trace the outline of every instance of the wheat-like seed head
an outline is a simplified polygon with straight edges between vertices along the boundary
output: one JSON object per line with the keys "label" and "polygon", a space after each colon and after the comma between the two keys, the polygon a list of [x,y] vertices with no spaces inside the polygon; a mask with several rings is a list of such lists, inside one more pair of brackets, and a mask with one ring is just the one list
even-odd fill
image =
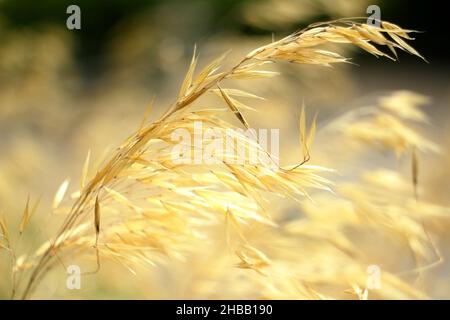
{"label": "wheat-like seed head", "polygon": [[[271,198],[289,198],[299,202],[312,189],[330,191],[331,182],[320,175],[331,170],[322,167],[306,164],[315,130],[315,123],[307,133],[304,111],[300,119],[300,142],[304,152],[304,160],[285,168],[272,169],[269,164],[247,165],[227,163],[211,166],[172,163],[174,144],[170,136],[175,129],[183,128],[193,133],[195,121],[202,121],[204,131],[214,128],[225,134],[236,126],[222,118],[223,112],[231,111],[243,127],[248,129],[250,124],[240,111],[253,109],[239,101],[239,97],[261,98],[251,93],[225,87],[225,80],[246,80],[276,76],[274,72],[261,69],[265,64],[282,61],[325,66],[349,61],[345,57],[320,47],[328,43],[352,44],[376,56],[393,57],[381,51],[378,47],[387,47],[395,56],[397,48],[422,57],[405,42],[411,31],[383,21],[382,27],[378,28],[345,20],[314,25],[280,40],[256,49],[248,54],[237,64],[228,70],[220,70],[226,55],[220,57],[196,73],[198,57],[195,52],[176,100],[159,120],[149,124],[143,123],[137,131],[130,136],[100,168],[90,168],[89,154],[82,171],[81,186],[74,204],[67,209],[67,216],[58,233],[32,255],[18,259],[15,268],[16,273],[29,272],[25,283],[14,283],[15,287],[20,288],[24,298],[28,297],[49,270],[69,256],[84,255],[96,257],[98,265],[103,258],[113,259],[133,270],[135,266],[144,264],[153,265],[164,256],[180,259],[205,238],[204,227],[223,223],[224,216],[230,228],[238,234],[239,244],[235,248],[240,268],[256,270],[262,276],[271,274],[278,284],[266,295],[276,297],[290,281],[281,274],[290,266],[273,264],[267,255],[248,242],[242,230],[245,226],[252,225],[268,228],[280,227],[267,209]],[[405,140],[412,140],[418,146],[426,145],[392,118],[376,120],[371,126],[397,126],[396,137],[376,137],[385,143],[403,146]],[[336,246],[350,253],[352,246],[338,231],[326,234],[312,224],[306,232],[322,239],[332,237],[334,246],[323,251],[323,259],[336,257]],[[222,98],[224,108],[201,107],[195,103],[205,94],[210,92]],[[324,297],[302,280],[294,291],[304,297]],[[54,204],[55,209],[60,206],[67,188],[66,182],[57,193]],[[236,143],[248,146],[256,143],[243,135],[235,135]],[[355,125],[348,133],[364,138],[366,134]],[[289,226],[289,232],[294,233],[303,228]],[[306,272],[310,282],[316,282],[311,274]],[[415,119],[421,115],[409,112]],[[23,229],[29,219],[25,217]],[[315,249],[313,243],[307,250]],[[265,152],[257,143],[257,149]],[[231,151],[230,158],[237,156]],[[361,278],[364,271],[358,270]]]}

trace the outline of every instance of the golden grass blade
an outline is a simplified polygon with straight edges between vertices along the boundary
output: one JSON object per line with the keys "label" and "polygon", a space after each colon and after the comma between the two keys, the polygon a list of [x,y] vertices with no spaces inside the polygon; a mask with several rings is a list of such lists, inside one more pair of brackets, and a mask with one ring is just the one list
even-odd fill
{"label": "golden grass blade", "polygon": [[280,75],[280,73],[279,72],[263,70],[245,70],[243,71],[235,72],[226,78],[231,79],[249,80],[256,79],[269,78]]}
{"label": "golden grass blade", "polygon": [[133,202],[124,195],[115,190],[111,189],[107,187],[104,187],[104,190],[116,201],[138,212],[142,212],[142,209],[139,207],[133,204]]}
{"label": "golden grass blade", "polygon": [[418,173],[419,169],[418,164],[418,158],[416,148],[413,148],[412,153],[412,165],[411,169],[412,171],[412,180],[414,192],[414,195],[417,201],[418,198]]}
{"label": "golden grass blade", "polygon": [[9,247],[10,239],[8,229],[6,223],[5,219],[4,221],[4,215],[0,216],[0,228],[2,232],[2,235],[6,242],[7,246],[8,247]]}
{"label": "golden grass blade", "polygon": [[301,146],[304,147],[306,143],[306,125],[305,108],[304,101],[303,101],[300,115],[299,119],[300,143]]}
{"label": "golden grass blade", "polygon": [[238,108],[233,101],[233,99],[229,97],[227,93],[226,93],[218,86],[219,89],[222,96],[222,97],[231,110],[242,124],[246,129],[249,129],[249,126],[247,122],[241,113]]}
{"label": "golden grass blade", "polygon": [[[242,241],[247,242],[243,233],[240,225],[233,213],[229,208],[227,208],[226,215],[226,219],[227,225],[229,221],[232,223],[227,226],[229,227],[233,227],[233,228],[237,233],[239,237]],[[229,233],[228,227],[227,229],[227,241],[228,245],[230,242],[229,237],[228,239]]]}
{"label": "golden grass blade", "polygon": [[95,247],[97,247],[100,230],[100,206],[98,196],[97,196],[95,201],[94,218],[95,230],[96,234]]}
{"label": "golden grass blade", "polygon": [[411,54],[418,56],[426,62],[428,61],[421,55],[411,46],[402,39],[402,37],[407,39],[411,39],[403,29],[391,23],[383,21],[382,24],[383,28],[385,28],[389,35],[394,41],[400,45],[400,47]]}
{"label": "golden grass blade", "polygon": [[154,101],[155,101],[155,97],[153,97],[150,102],[145,112],[138,131],[141,131],[144,127],[148,120],[152,111],[153,111]]}
{"label": "golden grass blade", "polygon": [[407,34],[413,32],[418,32],[415,30],[408,30],[404,29],[397,25],[390,22],[384,21],[382,21],[382,27],[385,29],[389,30],[394,33],[398,35],[403,38],[410,40],[412,40],[414,39]]}
{"label": "golden grass blade", "polygon": [[[222,91],[229,95],[230,96],[234,96],[248,98],[252,98],[261,100],[265,100],[265,98],[239,89],[228,89],[222,88]],[[220,96],[222,96],[222,95],[219,89],[211,89],[212,92]]]}
{"label": "golden grass blade", "polygon": [[26,205],[23,214],[20,224],[19,229],[19,234],[21,235],[23,232],[29,221],[30,217],[30,212],[29,207],[30,197],[28,194]]}
{"label": "golden grass blade", "polygon": [[390,50],[394,55],[395,56],[395,60],[398,60],[399,59],[398,56],[397,52],[392,44],[387,44],[387,45]]}
{"label": "golden grass blade", "polygon": [[193,82],[193,86],[197,87],[201,85],[204,81],[218,69],[223,61],[225,59],[229,52],[227,52],[222,55],[213,61],[208,65],[206,67],[202,69],[196,78]]}
{"label": "golden grass blade", "polygon": [[423,56],[416,51],[413,47],[408,44],[398,36],[396,34],[392,33],[390,33],[390,36],[404,49],[408,52],[419,57],[425,61],[426,62],[428,62]]}
{"label": "golden grass blade", "polygon": [[55,195],[52,206],[53,210],[57,209],[62,201],[63,200],[68,188],[69,184],[69,179],[65,179],[58,189]]}
{"label": "golden grass blade", "polygon": [[80,191],[83,190],[86,184],[86,182],[89,170],[90,160],[91,154],[91,150],[88,150],[88,152],[83,166],[82,171],[80,182]]}
{"label": "golden grass blade", "polygon": [[184,97],[188,94],[188,91],[192,84],[192,81],[195,70],[197,63],[198,57],[196,54],[196,47],[195,45],[193,56],[187,73],[181,87],[178,98],[180,99]]}
{"label": "golden grass blade", "polygon": [[264,269],[269,266],[271,262],[267,256],[262,252],[254,247],[250,245],[244,245],[243,247],[236,251],[237,256],[239,257],[241,261],[238,265],[239,268],[246,269],[251,269],[263,275],[267,275]]}
{"label": "golden grass blade", "polygon": [[308,151],[308,152],[311,150],[313,141],[315,136],[316,131],[317,113],[315,113],[307,138],[305,144]]}

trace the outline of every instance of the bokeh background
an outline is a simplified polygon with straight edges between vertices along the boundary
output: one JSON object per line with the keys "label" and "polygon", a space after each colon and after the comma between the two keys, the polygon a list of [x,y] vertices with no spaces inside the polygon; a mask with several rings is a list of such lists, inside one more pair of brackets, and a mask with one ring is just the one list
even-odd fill
{"label": "bokeh background", "polygon": [[[366,16],[366,7],[371,4],[380,5],[382,19],[419,31],[413,44],[427,59],[428,63],[402,53],[399,62],[379,59],[350,48],[344,49],[357,65],[341,65],[330,68],[284,65],[278,66],[284,75],[277,81],[258,81],[251,84],[251,91],[263,95],[268,101],[260,103],[261,113],[249,119],[254,127],[281,127],[281,154],[284,162],[295,162],[299,155],[293,151],[297,145],[299,107],[304,100],[310,112],[319,111],[318,129],[346,111],[369,103],[379,96],[393,90],[411,90],[430,97],[432,102],[425,109],[430,118],[427,134],[443,147],[440,155],[421,159],[421,181],[427,198],[443,206],[450,206],[450,157],[448,153],[450,145],[449,113],[450,93],[450,53],[447,48],[448,28],[443,7],[430,1],[320,0],[164,0],[111,0],[107,1],[71,0],[0,0],[0,212],[6,216],[11,228],[18,226],[28,194],[34,199],[41,197],[40,210],[44,220],[32,221],[30,233],[19,241],[22,249],[30,248],[48,238],[47,228],[51,223],[45,213],[57,188],[66,177],[77,179],[87,152],[91,150],[94,159],[101,159],[103,154],[120,143],[139,123],[151,98],[156,97],[155,110],[150,117],[155,118],[174,100],[196,44],[203,65],[231,48],[230,60],[234,61],[253,48],[282,37],[313,22],[353,16]],[[168,274],[161,268],[150,276],[139,275],[144,279],[135,282],[136,276],[114,271],[101,273],[91,279],[82,293],[64,290],[64,281],[47,282],[41,290],[41,297],[90,298],[179,298],[186,297],[179,287],[188,288],[188,278],[182,286],[176,273]],[[450,262],[444,261],[424,282],[423,288],[432,298],[450,298]],[[81,6],[82,30],[66,29],[66,9],[71,3]],[[9,296],[8,279],[4,277],[8,264],[0,262],[0,298]],[[450,238],[442,232],[439,245],[443,254],[450,257]],[[111,273],[120,275],[112,280]]]}

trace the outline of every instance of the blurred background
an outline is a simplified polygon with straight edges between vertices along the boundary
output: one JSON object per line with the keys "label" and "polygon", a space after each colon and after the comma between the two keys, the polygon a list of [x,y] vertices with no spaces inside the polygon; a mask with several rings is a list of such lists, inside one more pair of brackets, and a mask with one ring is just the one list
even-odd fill
{"label": "blurred background", "polygon": [[[318,129],[346,111],[372,103],[376,98],[393,90],[410,90],[432,98],[425,111],[431,119],[426,133],[444,149],[438,156],[422,159],[421,177],[427,198],[443,206],[450,206],[450,157],[447,151],[450,146],[449,112],[450,94],[450,53],[447,48],[448,25],[443,8],[429,1],[321,0],[127,0],[92,1],[88,0],[0,0],[0,212],[6,216],[11,227],[18,225],[28,195],[41,199],[42,212],[49,207],[55,191],[66,177],[77,179],[88,150],[92,150],[93,159],[100,159],[107,150],[116,146],[136,128],[152,98],[156,97],[155,109],[150,118],[156,118],[175,98],[196,44],[202,66],[231,48],[230,61],[235,61],[252,49],[284,36],[311,23],[344,17],[367,17],[366,10],[371,3],[381,7],[381,18],[407,28],[421,31],[412,44],[430,63],[402,53],[398,62],[380,59],[347,47],[343,49],[356,65],[339,65],[332,68],[284,65],[277,66],[284,75],[277,81],[258,81],[245,88],[268,99],[259,104],[260,112],[248,118],[254,127],[281,128],[281,156],[287,164],[297,161],[298,129],[299,106],[304,99],[308,112],[319,111]],[[69,297],[100,298],[154,297],[146,288],[131,284],[125,286],[111,283],[106,275],[99,275],[96,283],[82,293],[69,293]],[[429,280],[426,292],[435,298],[450,298],[449,274],[450,264],[445,261]],[[81,30],[67,30],[66,25],[66,9],[71,3],[81,7]],[[46,230],[40,230],[36,220],[36,226],[21,246],[27,248],[47,238]],[[171,287],[169,275],[156,297],[178,297],[182,295]],[[450,254],[450,238],[442,234],[441,250]],[[9,288],[1,277],[0,297],[7,297]],[[6,268],[8,264],[0,263],[0,278]],[[50,284],[48,296],[59,297],[53,290]]]}

